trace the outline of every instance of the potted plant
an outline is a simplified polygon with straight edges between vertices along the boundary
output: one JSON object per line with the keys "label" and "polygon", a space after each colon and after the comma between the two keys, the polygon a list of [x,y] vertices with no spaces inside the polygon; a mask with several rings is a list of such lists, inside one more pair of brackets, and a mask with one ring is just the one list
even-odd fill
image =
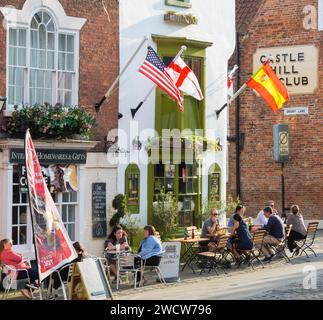
{"label": "potted plant", "polygon": [[173,193],[169,192],[166,193],[163,187],[158,197],[158,201],[154,202],[153,215],[153,223],[157,231],[159,231],[163,240],[165,240],[169,234],[175,231],[177,226],[177,222],[176,222],[178,211],[178,204],[175,197],[174,197]]}

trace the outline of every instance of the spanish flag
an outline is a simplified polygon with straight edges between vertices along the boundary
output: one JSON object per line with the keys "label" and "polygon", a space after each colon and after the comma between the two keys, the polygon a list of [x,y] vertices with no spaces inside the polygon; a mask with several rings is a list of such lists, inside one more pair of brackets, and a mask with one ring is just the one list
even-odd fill
{"label": "spanish flag", "polygon": [[257,91],[259,94],[267,103],[273,110],[275,112],[283,107],[283,104],[289,100],[289,97],[287,89],[277,76],[270,66],[268,61],[261,66],[258,70],[246,83],[249,87]]}

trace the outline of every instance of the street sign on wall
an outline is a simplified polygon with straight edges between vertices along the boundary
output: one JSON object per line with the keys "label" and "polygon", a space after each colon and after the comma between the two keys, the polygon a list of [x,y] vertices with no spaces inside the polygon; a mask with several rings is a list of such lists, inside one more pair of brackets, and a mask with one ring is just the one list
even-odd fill
{"label": "street sign on wall", "polygon": [[290,141],[288,125],[284,124],[278,124],[273,126],[274,149],[274,155],[275,161],[281,163],[285,163],[289,161],[290,153]]}

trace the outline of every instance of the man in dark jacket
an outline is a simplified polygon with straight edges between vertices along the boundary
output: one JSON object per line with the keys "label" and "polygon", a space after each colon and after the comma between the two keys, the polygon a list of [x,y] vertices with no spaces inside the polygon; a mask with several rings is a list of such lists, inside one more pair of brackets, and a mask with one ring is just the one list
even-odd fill
{"label": "man in dark jacket", "polygon": [[265,236],[262,248],[262,252],[265,256],[264,262],[269,261],[270,261],[274,255],[270,247],[270,245],[272,245],[277,246],[284,237],[285,235],[285,231],[284,224],[282,220],[279,215],[273,214],[273,210],[271,207],[267,207],[263,209],[265,217],[268,219],[268,223],[261,229],[267,230],[268,234],[269,235]]}

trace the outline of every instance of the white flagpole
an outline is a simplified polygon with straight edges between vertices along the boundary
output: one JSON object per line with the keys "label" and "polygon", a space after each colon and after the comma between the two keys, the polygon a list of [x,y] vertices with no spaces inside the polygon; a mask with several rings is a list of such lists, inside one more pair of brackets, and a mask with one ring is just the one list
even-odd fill
{"label": "white flagpole", "polygon": [[120,78],[124,73],[134,59],[137,54],[144,44],[148,39],[148,38],[146,35],[143,40],[133,54],[127,63],[123,68],[119,74],[100,101],[100,102],[95,104],[95,108],[97,112],[98,112],[102,104],[105,100],[108,100],[109,102],[109,98],[113,90],[119,81]]}

